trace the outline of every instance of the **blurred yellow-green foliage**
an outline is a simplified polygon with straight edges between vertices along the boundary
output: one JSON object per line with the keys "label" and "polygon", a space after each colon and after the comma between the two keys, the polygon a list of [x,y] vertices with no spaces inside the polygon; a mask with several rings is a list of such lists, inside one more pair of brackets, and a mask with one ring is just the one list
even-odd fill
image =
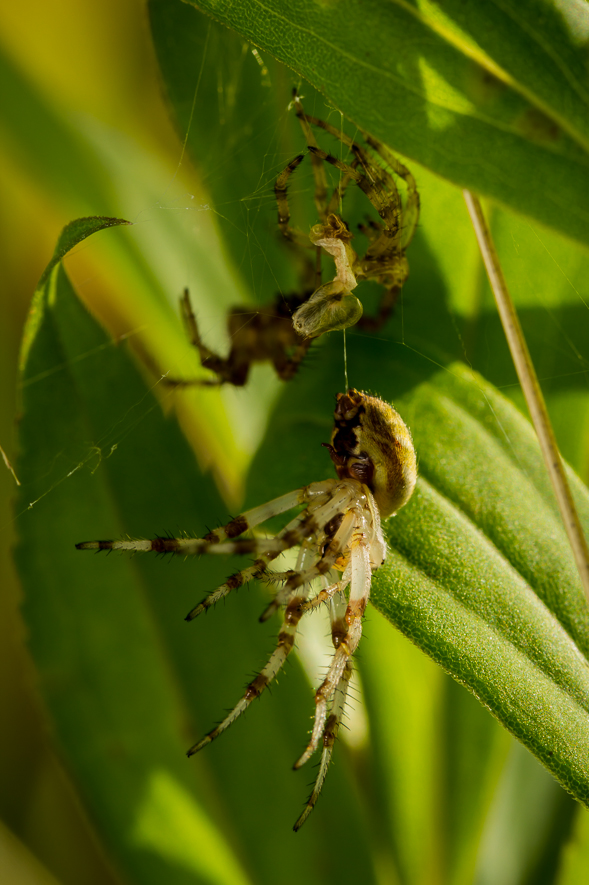
{"label": "blurred yellow-green foliage", "polygon": [[[6,64],[15,68],[37,96],[70,122],[74,133],[80,117],[89,118],[134,140],[173,176],[181,150],[164,105],[142,0],[91,4],[78,0],[59,0],[51,4],[27,0],[24,5],[3,4],[0,10],[0,49]],[[19,611],[20,593],[11,559],[14,531],[11,503],[16,488],[11,474],[2,466],[0,473],[0,520],[3,527],[0,560],[0,707],[2,711],[0,734],[0,881],[13,885],[55,882],[111,883],[118,881],[94,836],[58,757],[52,747],[35,687],[35,678],[25,647],[25,633]],[[17,410],[15,395],[20,338],[32,293],[53,251],[59,230],[72,218],[91,213],[114,213],[115,205],[89,205],[84,196],[60,190],[58,182],[49,182],[0,118],[0,226],[0,262],[2,269],[2,319],[0,323],[0,443],[10,461],[14,463]],[[93,256],[78,269],[80,275],[90,277],[97,291],[104,276],[117,274]],[[4,92],[3,103],[11,101],[11,93]]]}

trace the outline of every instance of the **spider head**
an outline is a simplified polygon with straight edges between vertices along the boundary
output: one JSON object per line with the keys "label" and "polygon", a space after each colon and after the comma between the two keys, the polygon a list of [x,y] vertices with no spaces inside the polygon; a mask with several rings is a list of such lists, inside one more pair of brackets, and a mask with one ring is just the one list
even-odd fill
{"label": "spider head", "polygon": [[338,394],[334,416],[335,424],[330,443],[328,447],[338,475],[340,479],[349,478],[358,480],[367,486],[373,495],[380,512],[381,518],[385,518],[397,512],[409,499],[415,486],[417,474],[416,457],[410,432],[398,413],[387,403],[376,397],[370,396],[351,388],[346,394]]}

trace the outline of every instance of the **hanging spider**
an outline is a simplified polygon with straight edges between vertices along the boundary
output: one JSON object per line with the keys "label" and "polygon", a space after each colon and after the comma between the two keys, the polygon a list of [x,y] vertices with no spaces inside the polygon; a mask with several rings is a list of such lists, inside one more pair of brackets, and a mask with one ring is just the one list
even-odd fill
{"label": "hanging spider", "polygon": [[[413,175],[384,145],[364,132],[363,137],[370,150],[361,147],[346,134],[327,123],[304,112],[300,98],[295,91],[293,104],[304,133],[312,163],[315,186],[315,203],[319,219],[308,235],[291,225],[287,189],[291,176],[303,161],[306,154],[297,155],[279,175],[275,184],[279,230],[292,246],[302,251],[303,267],[300,291],[287,296],[279,296],[272,303],[256,310],[238,306],[230,311],[227,325],[232,347],[227,358],[221,357],[203,343],[186,289],[181,302],[181,309],[192,343],[199,351],[202,365],[215,373],[216,378],[196,383],[208,385],[227,383],[241,386],[246,383],[252,363],[270,360],[281,380],[291,380],[314,339],[327,332],[343,329],[358,323],[365,329],[375,331],[387,321],[409,272],[405,252],[414,235],[419,215],[419,197]],[[359,225],[361,231],[370,241],[364,257],[359,257],[351,245],[353,235],[339,213],[348,187],[353,182],[364,192],[382,220]],[[376,317],[364,316],[362,304],[353,292],[360,280],[373,280],[384,288]],[[345,145],[354,157],[349,164],[318,148],[311,126],[322,129]],[[323,252],[333,257],[336,276],[322,284],[321,256]],[[329,200],[325,162],[339,169],[341,177]],[[404,207],[392,173],[406,180],[407,193]],[[171,381],[167,382],[181,386],[195,382]],[[377,161],[374,153],[384,161],[384,165]],[[315,251],[314,262],[310,257],[310,250]]]}
{"label": "hanging spider", "polygon": [[[255,579],[269,585],[283,583],[259,619],[263,622],[282,606],[286,607],[277,646],[260,673],[249,683],[242,698],[220,724],[187,751],[189,756],[201,750],[231,725],[275,678],[293,647],[300,618],[323,603],[329,603],[334,654],[326,676],[315,695],[316,713],[309,743],[294,767],[298,770],[322,744],[323,748],[318,775],[304,810],[293,828],[298,831],[312,810],[322,788],[345,707],[352,666],[352,656],[361,638],[362,618],[369,598],[372,572],[383,563],[387,552],[380,521],[394,514],[409,500],[416,482],[416,458],[410,433],[399,414],[388,403],[350,388],[347,394],[338,394],[329,450],[338,478],[314,482],[246,512],[200,539],[160,537],[150,540],[93,541],[76,544],[77,549],[118,550],[195,555],[203,553],[232,554],[254,554],[254,563],[233,575],[188,613],[186,620],[192,620],[243,584]],[[272,538],[241,538],[246,531],[300,505],[305,507]],[[268,567],[281,553],[295,547],[299,548],[295,569],[279,572]]]}
{"label": "hanging spider", "polygon": [[[321,249],[333,257],[336,269],[335,277],[318,288],[293,315],[293,325],[302,338],[313,338],[330,331],[346,328],[360,322],[365,329],[376,330],[387,321],[409,272],[405,253],[414,235],[418,223],[420,204],[415,179],[409,170],[383,144],[365,132],[361,134],[370,151],[360,146],[346,134],[324,121],[306,114],[296,90],[293,94],[293,105],[304,132],[311,158],[315,182],[315,204],[321,222],[313,226],[308,236],[290,225],[290,213],[287,197],[287,182],[305,156],[301,154],[289,163],[277,179],[275,189],[278,206],[278,226],[286,238],[303,247],[316,247],[319,253]],[[347,188],[352,181],[360,188],[381,217],[381,222],[372,221],[359,227],[370,242],[364,256],[359,257],[351,245],[352,235],[347,224],[339,214]],[[360,280],[373,280],[385,288],[376,317],[364,317],[362,304],[353,292]],[[354,157],[349,164],[318,148],[311,126],[322,129],[345,145]],[[340,171],[341,179],[328,202],[325,161]],[[405,208],[393,176],[389,170],[405,180],[407,191]],[[374,153],[384,161],[384,165],[377,161]]]}

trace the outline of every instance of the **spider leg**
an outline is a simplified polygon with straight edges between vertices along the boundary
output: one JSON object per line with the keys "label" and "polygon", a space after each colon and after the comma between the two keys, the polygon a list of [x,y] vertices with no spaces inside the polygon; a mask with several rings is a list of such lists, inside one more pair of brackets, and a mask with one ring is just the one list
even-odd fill
{"label": "spider leg", "polygon": [[[327,216],[328,211],[326,207],[327,193],[327,181],[322,160],[312,152],[310,153],[315,185],[315,190],[314,199],[319,218],[324,222]],[[306,142],[309,147],[318,147],[314,134],[309,124],[300,99],[295,89],[293,92],[293,102],[296,108],[296,115],[301,125]]]}
{"label": "spider leg", "polygon": [[325,730],[329,702],[333,698],[348,663],[359,643],[362,631],[362,618],[369,596],[371,581],[371,567],[369,549],[360,530],[356,528],[356,537],[352,539],[350,558],[351,573],[349,601],[344,618],[332,623],[332,632],[333,642],[336,649],[326,677],[315,696],[316,712],[310,741],[305,751],[295,764],[293,768],[298,769],[306,762],[317,748]]}
{"label": "spider leg", "polygon": [[188,288],[185,288],[183,294],[180,300],[181,315],[191,343],[198,350],[203,367],[211,370],[217,375],[217,379],[213,379],[201,382],[210,386],[215,386],[221,384],[225,380],[227,361],[209,349],[204,343],[201,338],[196,318],[192,306]]}
{"label": "spider leg", "polygon": [[[397,190],[393,177],[384,170],[376,166],[367,152],[346,133],[323,120],[304,114],[307,124],[321,128],[337,140],[346,145],[355,157],[356,165],[361,165],[367,178],[373,180],[383,174],[386,178],[386,184],[395,194]],[[398,175],[406,181],[409,195],[418,195],[414,178],[410,171],[381,143],[366,133],[362,132],[365,141],[385,162]],[[411,203],[415,204],[415,197],[410,196]],[[419,206],[419,200],[417,196],[417,206]],[[309,144],[315,144],[314,140]]]}
{"label": "spider leg", "polygon": [[[216,387],[229,382],[235,386],[244,386],[248,378],[251,360],[240,360],[233,347],[227,358],[220,356],[209,348],[202,340],[190,299],[189,291],[186,287],[180,300],[180,311],[190,344],[198,350],[202,367],[216,374],[214,378],[177,378],[166,375],[161,379],[161,383],[174,388],[185,388],[197,386]],[[251,311],[247,316],[256,316]]]}
{"label": "spider leg", "polygon": [[383,327],[390,317],[392,312],[396,305],[399,295],[402,290],[402,286],[394,284],[395,285],[385,286],[384,290],[382,294],[376,316],[370,316],[363,314],[358,323],[359,328],[372,332],[377,331]]}
{"label": "spider leg", "polygon": [[317,506],[323,502],[323,498],[330,495],[337,484],[337,479],[329,479],[316,482],[290,492],[240,514],[224,526],[213,530],[204,539],[216,542],[229,538],[236,537],[273,517],[285,512],[300,504],[313,504]]}
{"label": "spider leg", "polygon": [[[385,173],[373,165],[361,171],[318,148],[310,147],[310,151],[317,154],[320,158],[334,166],[354,180],[364,193],[375,208],[385,224],[380,237],[369,249],[372,258],[384,251],[391,251],[391,246],[395,247],[399,229],[399,220],[402,208],[400,199],[397,189],[391,176],[387,176],[386,186],[383,178]],[[384,193],[390,193],[390,197],[385,197]],[[359,146],[355,145],[356,150],[360,152]]]}
{"label": "spider leg", "polygon": [[[334,189],[327,208],[327,217],[331,214],[341,215],[343,199],[345,195],[348,186],[353,179],[351,175],[347,174],[340,178],[340,180]],[[359,161],[355,158],[350,165],[351,168],[356,169]]]}
{"label": "spider leg", "polygon": [[398,176],[405,180],[407,188],[407,201],[404,216],[404,225],[399,245],[402,250],[406,249],[413,238],[418,222],[420,210],[420,200],[419,195],[414,177],[408,168],[397,159],[382,143],[365,133],[365,140],[370,146]]}
{"label": "spider leg", "polygon": [[[337,140],[346,145],[362,165],[366,171],[372,166],[366,153],[354,140],[343,131],[318,118],[305,114],[305,119],[307,124],[321,128]],[[317,144],[314,139],[310,142],[308,146]]]}
{"label": "spider leg", "polygon": [[319,770],[310,796],[302,813],[294,825],[293,830],[298,831],[310,814],[316,803],[322,789],[330,762],[334,746],[339,730],[346,704],[350,680],[353,670],[352,664],[349,659],[346,663],[341,679],[338,684],[334,695],[332,707],[323,732],[323,749],[319,766]]}
{"label": "spider leg", "polygon": [[[323,497],[327,500],[332,490],[337,484],[337,480],[330,479],[314,483],[288,493],[241,514],[222,527],[213,530],[201,539],[181,538],[156,538],[152,540],[90,541],[76,544],[76,549],[113,550],[123,550],[131,552],[146,552],[175,553],[188,555],[214,551],[225,553],[236,553],[235,547],[227,545],[220,550],[219,546],[220,542],[237,537],[255,526],[300,504],[311,503],[318,505],[323,502]],[[288,526],[277,537],[282,537]]]}
{"label": "spider leg", "polygon": [[283,235],[288,239],[301,246],[308,248],[310,244],[307,236],[301,231],[295,228],[290,227],[290,211],[287,194],[287,185],[291,175],[298,167],[304,158],[304,154],[299,154],[289,163],[279,175],[276,180],[274,188],[278,210],[278,226]]}
{"label": "spider leg", "polygon": [[333,600],[335,594],[349,583],[350,575],[349,567],[347,567],[340,580],[324,588],[314,597],[301,605],[301,610],[304,615],[307,611],[312,611],[324,604]]}
{"label": "spider leg", "polygon": [[[273,539],[252,539],[253,545],[248,552],[262,553],[252,565],[232,575],[188,613],[186,620],[192,620],[207,610],[234,590],[253,580],[258,580],[270,584],[283,580],[289,581],[297,572],[290,571],[279,573],[268,571],[268,565],[284,551],[297,545],[312,532],[315,521],[314,513],[308,508],[291,520]],[[219,544],[212,548],[208,548],[206,552],[226,552],[233,553],[240,552],[235,548],[239,541],[228,544]],[[273,606],[270,613],[276,610],[278,606]],[[259,620],[267,620],[264,616]],[[303,543],[301,547],[307,546]]]}
{"label": "spider leg", "polygon": [[[407,186],[407,202],[404,215],[404,225],[397,248],[404,251],[412,240],[418,221],[420,209],[420,202],[415,180],[409,169],[395,157],[393,153],[380,142],[368,134],[363,132],[363,136],[366,142],[385,162],[399,177],[403,178]],[[315,126],[324,130],[349,148],[363,168],[368,180],[373,178],[376,170],[368,155],[355,141],[342,131],[337,129],[325,121],[305,114],[305,120],[308,126]],[[395,182],[391,175],[379,169],[379,178],[382,171],[385,178],[385,188],[391,192],[396,209],[400,210],[400,199]],[[370,194],[365,190],[368,197],[372,201]]]}
{"label": "spider leg", "polygon": [[[299,544],[302,539],[313,531],[316,524],[314,512],[323,504],[329,501],[332,491],[337,485],[337,479],[327,479],[291,492],[241,514],[222,527],[212,531],[202,539],[186,538],[157,538],[149,540],[90,541],[77,544],[77,549],[108,550],[119,550],[131,552],[152,552],[194,555],[202,553],[233,554],[257,553],[259,557],[251,566],[230,576],[224,584],[220,586],[188,613],[186,620],[192,620],[238,587],[255,579],[263,579],[269,562],[278,557],[283,551]],[[270,518],[306,502],[308,508],[295,517],[272,539],[243,539],[238,536]]]}
{"label": "spider leg", "polygon": [[326,558],[329,564],[328,568],[321,568],[319,563],[307,568],[307,563],[314,554],[315,547],[314,538],[306,537],[300,549],[295,570],[289,579],[291,581],[296,578],[285,612],[283,624],[278,637],[278,643],[267,664],[247,687],[243,696],[222,722],[187,751],[189,756],[199,751],[217,737],[233,723],[263,691],[279,672],[293,647],[299,622],[304,613],[302,606],[307,599],[311,588],[311,581],[320,574],[325,574],[349,540],[355,524],[355,514],[350,511],[342,521],[321,561]]}
{"label": "spider leg", "polygon": [[[310,584],[305,584],[300,587],[298,595],[291,599],[285,611],[283,623],[279,633],[277,645],[267,663],[253,680],[249,683],[243,696],[222,722],[213,729],[187,751],[187,755],[191,756],[198,752],[210,743],[231,725],[241,714],[245,712],[253,700],[261,695],[264,690],[273,680],[282,668],[294,645],[298,624],[303,614],[301,604],[306,600],[311,588]],[[312,552],[308,547],[301,546],[297,560],[297,570],[305,571],[305,565]]]}
{"label": "spider leg", "polygon": [[[260,621],[265,621],[282,605],[287,603],[300,586],[328,573],[332,569],[348,542],[354,529],[355,516],[352,510],[345,515],[333,537],[329,542],[319,560],[310,568],[303,571],[294,571],[261,615]],[[339,509],[349,503],[349,497],[344,498],[343,506],[340,497],[334,497],[317,512],[317,524],[324,526],[336,515]],[[317,530],[309,543],[316,547],[318,540],[322,542],[322,538],[317,536]]]}

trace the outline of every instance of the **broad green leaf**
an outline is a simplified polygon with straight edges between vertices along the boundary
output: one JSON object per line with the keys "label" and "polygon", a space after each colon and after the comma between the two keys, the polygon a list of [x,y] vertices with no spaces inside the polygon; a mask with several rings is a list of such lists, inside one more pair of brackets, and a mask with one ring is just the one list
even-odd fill
{"label": "broad green leaf", "polygon": [[[532,429],[516,410],[483,380],[455,362],[438,371],[422,355],[391,345],[388,358],[370,365],[370,339],[364,338],[356,347],[364,352],[364,381],[367,388],[377,385],[384,398],[392,398],[413,431],[419,462],[420,481],[413,499],[385,528],[392,549],[384,566],[375,574],[372,602],[389,620],[475,694],[513,734],[517,736],[581,802],[589,805],[589,664],[589,613],[562,526],[544,476],[540,454],[535,455]],[[273,493],[280,485],[279,473],[269,467],[269,451],[280,449],[280,463],[288,462],[301,485],[321,470],[321,443],[330,439],[329,390],[338,388],[333,363],[323,362],[321,378],[316,371],[282,401],[254,467],[252,488],[257,498],[262,488]],[[589,524],[589,495],[577,480],[574,485],[585,524]],[[327,392],[320,399],[315,392],[319,384]]]}
{"label": "broad green leaf", "polygon": [[[589,215],[586,208],[589,145],[587,118],[589,89],[585,60],[589,15],[584,4],[555,4],[546,0],[468,5],[453,2],[382,3],[376,0],[361,5],[349,0],[334,5],[311,0],[248,2],[198,0],[194,5],[309,81],[351,120],[395,149],[463,187],[467,187],[549,225],[586,244]],[[206,25],[195,20],[194,27],[206,31]]]}

